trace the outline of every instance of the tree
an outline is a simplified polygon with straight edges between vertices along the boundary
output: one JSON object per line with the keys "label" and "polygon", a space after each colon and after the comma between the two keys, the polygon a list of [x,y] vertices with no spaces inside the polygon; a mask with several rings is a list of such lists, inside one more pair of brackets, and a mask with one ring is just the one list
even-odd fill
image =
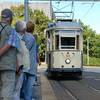
{"label": "tree", "polygon": [[39,49],[39,53],[41,60],[43,60],[45,56],[45,49],[46,47],[45,42],[44,31],[47,27],[49,22],[50,22],[50,19],[45,15],[43,11],[38,10],[34,10],[33,15],[31,12],[30,17],[31,18],[29,19],[34,20],[36,28],[35,26],[35,30],[34,33],[38,33],[38,42],[40,46]]}
{"label": "tree", "polygon": [[87,40],[89,43],[89,56],[94,57],[95,57],[99,58],[100,56],[100,51],[99,53],[100,49],[100,35],[97,35],[95,31],[94,30],[89,27],[91,26],[84,25],[81,21],[81,23],[83,30],[83,51],[85,55],[87,52]]}
{"label": "tree", "polygon": [[[42,10],[40,11],[41,10],[37,10],[31,11],[33,10],[29,8],[28,10],[29,14],[29,20],[30,20],[34,21],[35,25],[35,29],[33,33],[34,35],[34,33],[38,33],[38,44],[40,45],[39,50],[39,54],[41,59],[44,59],[45,50],[46,46],[45,43],[44,30],[47,28],[48,24],[51,20],[46,16]],[[13,6],[11,7],[12,11],[13,11],[15,16],[14,17],[13,25],[15,25],[16,21],[20,20],[24,20],[24,6],[22,5],[18,6],[15,6],[17,7]]]}
{"label": "tree", "polygon": [[13,24],[12,22],[13,26],[14,26],[16,22],[16,21],[20,20],[24,20],[24,6],[22,5],[18,6],[12,6],[11,9],[13,11],[14,15]]}

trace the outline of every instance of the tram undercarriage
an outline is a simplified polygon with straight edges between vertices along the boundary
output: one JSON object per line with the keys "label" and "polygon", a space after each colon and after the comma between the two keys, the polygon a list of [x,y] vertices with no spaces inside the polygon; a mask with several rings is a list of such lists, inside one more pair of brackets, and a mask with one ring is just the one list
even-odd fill
{"label": "tram undercarriage", "polygon": [[47,72],[47,77],[52,78],[60,78],[58,77],[62,78],[61,77],[65,78],[69,78],[72,79],[70,78],[82,79],[82,69],[78,68],[73,69],[75,68],[71,69],[73,68],[63,68],[65,69],[61,68],[49,68],[45,71]]}

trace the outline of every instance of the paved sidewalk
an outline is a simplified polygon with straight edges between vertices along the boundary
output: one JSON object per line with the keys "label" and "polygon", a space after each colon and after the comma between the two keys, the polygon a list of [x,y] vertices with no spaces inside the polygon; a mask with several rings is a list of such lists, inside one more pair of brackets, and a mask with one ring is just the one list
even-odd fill
{"label": "paved sidewalk", "polygon": [[83,71],[89,72],[93,72],[100,73],[100,67],[94,66],[84,66]]}
{"label": "paved sidewalk", "polygon": [[46,72],[47,67],[46,63],[42,62],[40,67],[39,65],[38,67],[38,71],[40,74],[41,90],[41,100],[57,100],[52,89],[52,87],[49,81],[45,75],[45,70]]}

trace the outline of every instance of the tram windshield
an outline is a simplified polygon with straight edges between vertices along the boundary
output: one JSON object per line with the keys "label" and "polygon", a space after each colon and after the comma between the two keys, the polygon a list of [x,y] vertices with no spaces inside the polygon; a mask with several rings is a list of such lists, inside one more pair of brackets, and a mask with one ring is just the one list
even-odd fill
{"label": "tram windshield", "polygon": [[75,49],[75,37],[61,37],[61,49]]}

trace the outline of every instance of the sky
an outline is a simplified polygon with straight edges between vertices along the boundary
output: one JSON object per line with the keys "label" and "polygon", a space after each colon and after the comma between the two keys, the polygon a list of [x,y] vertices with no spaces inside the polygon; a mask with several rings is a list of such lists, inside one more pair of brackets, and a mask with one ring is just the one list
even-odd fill
{"label": "sky", "polygon": [[[74,19],[80,19],[85,25],[89,25],[90,27],[91,28],[97,32],[98,33],[100,33],[100,2],[75,2],[73,7],[74,11],[73,9],[74,13]],[[70,7],[69,5],[72,3],[66,4],[62,2],[61,7],[62,5],[62,9],[65,5],[66,6],[65,10],[68,11],[66,10],[71,8]],[[60,8],[59,5],[59,3],[55,8],[58,6],[58,8]],[[64,9],[61,10],[64,11]]]}
{"label": "sky", "polygon": [[[76,19],[80,19],[85,25],[89,25],[90,27],[91,28],[97,32],[97,34],[100,34],[100,2],[75,2],[73,7],[74,15],[75,20]],[[57,11],[55,10],[59,9],[61,10],[59,11],[62,11],[66,10],[67,11],[71,9],[71,3],[69,2],[54,2],[53,5],[54,10]],[[24,2],[24,0],[0,0],[0,3],[7,1],[8,2]],[[64,8],[62,9],[59,8]]]}
{"label": "sky", "polygon": [[[94,31],[95,29],[97,33],[100,33],[100,2],[95,3],[92,7],[92,3],[91,5],[81,5],[84,7],[81,7],[81,10],[79,6],[77,6],[77,11],[76,9],[75,17],[80,18],[82,21],[83,22],[88,25],[90,25],[90,27],[94,29]],[[81,13],[77,15],[78,12]]]}

